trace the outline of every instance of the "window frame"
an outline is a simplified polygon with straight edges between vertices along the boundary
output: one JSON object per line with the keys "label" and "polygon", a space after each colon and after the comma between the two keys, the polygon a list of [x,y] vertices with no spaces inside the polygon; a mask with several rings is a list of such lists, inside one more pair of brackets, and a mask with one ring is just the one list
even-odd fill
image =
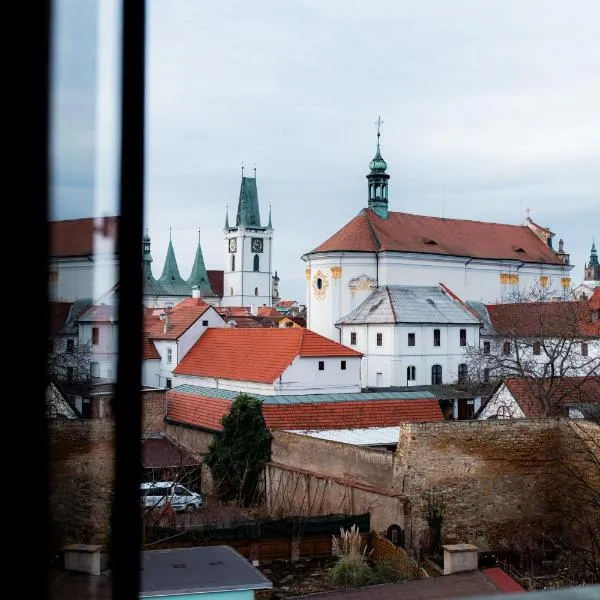
{"label": "window frame", "polygon": [[437,328],[436,327],[433,331],[433,346],[436,347],[441,347],[441,329]]}
{"label": "window frame", "polygon": [[443,379],[443,372],[442,365],[438,364],[434,364],[431,368],[431,385],[442,385]]}
{"label": "window frame", "polygon": [[325,361],[323,360],[319,360],[318,363],[318,370],[320,371],[324,371],[325,369]]}
{"label": "window frame", "polygon": [[355,332],[350,332],[350,345],[354,345],[353,346],[357,345],[357,333]]}
{"label": "window frame", "polygon": [[414,332],[408,332],[407,337],[407,343],[408,347],[415,347],[416,345],[416,333]]}
{"label": "window frame", "polygon": [[467,329],[462,327],[459,331],[459,346],[462,347],[466,347],[467,345]]}
{"label": "window frame", "polygon": [[377,332],[376,335],[376,346],[378,347],[382,347],[383,345],[383,333],[381,332]]}

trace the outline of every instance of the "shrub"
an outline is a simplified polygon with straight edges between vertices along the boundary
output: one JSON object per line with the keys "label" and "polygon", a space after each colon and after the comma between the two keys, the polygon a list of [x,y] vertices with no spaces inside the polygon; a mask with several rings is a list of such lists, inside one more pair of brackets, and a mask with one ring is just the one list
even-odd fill
{"label": "shrub", "polygon": [[333,555],[338,557],[336,562],[330,570],[330,577],[333,584],[337,586],[352,587],[359,587],[371,583],[373,576],[373,571],[368,562],[367,546],[363,541],[359,531],[356,525],[354,525],[348,530],[340,528],[340,537],[333,536],[333,540],[332,551]]}

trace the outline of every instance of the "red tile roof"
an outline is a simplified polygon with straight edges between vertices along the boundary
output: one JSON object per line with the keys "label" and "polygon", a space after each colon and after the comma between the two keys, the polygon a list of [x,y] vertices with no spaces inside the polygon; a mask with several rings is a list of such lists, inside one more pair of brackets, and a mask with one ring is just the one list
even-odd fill
{"label": "red tile roof", "polygon": [[293,404],[287,405],[263,404],[262,409],[266,424],[269,429],[304,430],[350,429],[356,428],[397,426],[402,422],[420,422],[443,421],[443,416],[438,399],[404,400],[374,400],[358,402],[335,402],[314,404]]}
{"label": "red tile roof", "polygon": [[566,411],[565,405],[572,404],[579,404],[600,403],[600,376],[592,376],[590,377],[566,377],[550,379],[524,378],[515,378],[507,379],[504,383],[522,410],[526,417],[535,418],[543,416],[544,408],[540,399],[541,393],[550,406],[548,416],[564,415]]}
{"label": "red tile roof", "polygon": [[[194,323],[206,312],[210,306],[200,298],[186,298],[174,306],[168,313],[168,319],[161,320],[160,314],[145,314],[144,329],[152,339],[165,339],[176,340]],[[168,321],[168,327],[165,333],[165,322]]]}
{"label": "red tile roof", "polygon": [[495,304],[487,305],[487,309],[492,325],[498,334],[507,337],[556,337],[561,338],[569,337],[588,336],[597,337],[600,333],[600,322],[594,323],[590,322],[590,301],[584,300],[577,301],[556,301]]}
{"label": "red tile roof", "polygon": [[51,256],[57,258],[88,256],[94,254],[94,232],[101,231],[106,237],[110,237],[116,240],[119,216],[109,216],[101,219],[87,218],[69,220],[53,221],[49,222],[50,250]]}
{"label": "red tile roof", "polygon": [[206,429],[218,431],[222,430],[221,419],[228,414],[231,408],[232,401],[227,399],[214,398],[181,392],[174,390],[169,390],[167,398],[167,418],[173,421]]}
{"label": "red tile roof", "polygon": [[49,320],[49,335],[52,336],[57,335],[64,325],[69,313],[72,303],[68,302],[58,302],[50,301],[49,306],[50,313]]}
{"label": "red tile roof", "polygon": [[366,252],[387,251],[409,252],[491,259],[513,259],[529,262],[560,265],[562,260],[529,227],[524,226],[456,219],[449,219],[396,212],[390,212],[387,219],[383,219],[369,209],[363,209],[359,214],[331,237],[309,253],[337,251],[362,251]]}
{"label": "red tile roof", "polygon": [[154,344],[152,340],[149,339],[149,334],[146,332],[142,332],[142,360],[155,359],[160,359],[161,357]]}
{"label": "red tile roof", "polygon": [[173,372],[180,375],[187,375],[244,381],[271,383],[281,375],[297,356],[331,357],[360,357],[362,354],[309,330],[301,328],[264,328],[238,328],[208,329],[189,351]]}
{"label": "red tile roof", "polygon": [[278,317],[279,313],[275,308],[271,307],[259,307],[258,310],[258,316],[260,317],[269,316],[273,316]]}
{"label": "red tile roof", "polygon": [[[428,422],[444,420],[438,399],[427,398],[412,400],[375,400],[297,404],[262,404],[262,412],[268,429],[309,430],[342,429],[397,426],[402,422]],[[222,430],[221,419],[230,412],[231,400],[210,397],[170,390],[168,394],[167,418],[173,421],[216,431]]]}

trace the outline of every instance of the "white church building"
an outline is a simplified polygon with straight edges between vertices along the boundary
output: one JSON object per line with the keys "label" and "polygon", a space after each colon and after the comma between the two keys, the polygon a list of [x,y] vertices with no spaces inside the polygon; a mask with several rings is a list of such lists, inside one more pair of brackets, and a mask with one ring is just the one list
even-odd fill
{"label": "white church building", "polygon": [[553,246],[554,232],[535,223],[528,217],[522,225],[442,218],[389,211],[387,162],[381,156],[378,130],[377,148],[367,176],[368,205],[328,239],[301,257],[305,261],[307,321],[308,328],[334,340],[341,341],[341,329],[335,326],[379,289],[385,286],[434,286],[441,282],[462,300],[474,300],[487,303],[508,302],[518,297],[518,293],[539,285],[556,291],[561,298],[566,298],[571,290],[569,255],[565,253],[562,239],[556,251]]}

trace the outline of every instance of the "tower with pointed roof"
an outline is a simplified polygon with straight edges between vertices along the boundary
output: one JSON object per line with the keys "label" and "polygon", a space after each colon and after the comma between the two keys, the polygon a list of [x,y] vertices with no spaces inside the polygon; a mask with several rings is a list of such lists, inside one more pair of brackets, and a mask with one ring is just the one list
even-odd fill
{"label": "tower with pointed roof", "polygon": [[226,216],[224,231],[225,251],[225,265],[223,279],[223,291],[222,306],[245,306],[256,307],[272,305],[271,283],[272,279],[272,252],[273,230],[270,210],[267,226],[261,225],[259,203],[257,190],[256,169],[254,169],[254,177],[245,177],[243,168],[235,224],[230,226],[228,212]]}
{"label": "tower with pointed roof", "polygon": [[172,240],[170,238],[162,274],[158,280],[158,283],[164,291],[165,295],[173,297],[174,301],[191,296],[191,287],[180,275],[173,246]]}
{"label": "tower with pointed roof", "polygon": [[165,295],[164,291],[153,275],[151,265],[153,261],[151,254],[151,239],[147,231],[143,238],[142,246],[143,254],[143,294],[146,305],[155,305],[159,297]]}
{"label": "tower with pointed roof", "polygon": [[600,265],[596,248],[595,244],[595,240],[593,240],[591,249],[589,262],[585,265],[584,274],[584,281],[600,281]]}
{"label": "tower with pointed roof", "polygon": [[211,286],[205,264],[202,251],[199,230],[198,235],[198,244],[193,265],[190,276],[187,280],[187,283],[193,291],[195,287],[198,291],[201,298],[214,298],[216,295]]}
{"label": "tower with pointed roof", "polygon": [[382,122],[380,116],[377,121],[377,142],[376,153],[369,165],[370,173],[366,176],[368,183],[368,208],[373,210],[379,216],[384,219],[388,219],[388,182],[390,175],[386,173],[387,165],[386,161],[382,158],[380,148],[380,130]]}

